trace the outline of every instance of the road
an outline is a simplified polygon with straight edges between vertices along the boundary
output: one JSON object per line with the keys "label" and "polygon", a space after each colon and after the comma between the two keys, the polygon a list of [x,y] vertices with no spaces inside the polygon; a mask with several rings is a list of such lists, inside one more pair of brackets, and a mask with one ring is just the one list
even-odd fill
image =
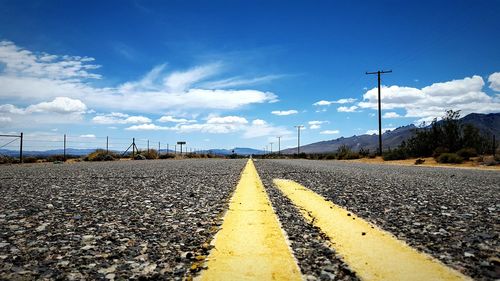
{"label": "road", "polygon": [[[207,266],[214,258],[215,249],[230,218],[228,210],[234,202],[244,203],[259,195],[241,195],[241,184],[246,160],[195,159],[189,160],[125,161],[104,163],[44,164],[0,167],[0,279],[101,279],[150,278],[170,280],[207,276],[213,266]],[[420,252],[429,254],[451,269],[477,280],[494,280],[500,277],[499,248],[500,173],[492,171],[418,167],[390,166],[332,161],[288,160],[254,160],[256,171],[263,184],[262,193],[269,198],[272,208],[267,214],[275,217],[285,234],[276,241],[286,239],[292,258],[297,265],[304,280],[357,280],[361,275],[347,257],[339,253],[325,231],[304,217],[288,196],[278,189],[273,180],[278,179],[292,180],[332,203],[381,229],[389,232]],[[230,233],[224,240],[233,240]]]}

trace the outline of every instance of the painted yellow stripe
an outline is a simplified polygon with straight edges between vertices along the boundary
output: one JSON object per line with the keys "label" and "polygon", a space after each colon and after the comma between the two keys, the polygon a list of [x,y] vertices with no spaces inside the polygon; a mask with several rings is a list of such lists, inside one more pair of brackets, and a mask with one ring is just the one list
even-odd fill
{"label": "painted yellow stripe", "polygon": [[248,160],[239,183],[231,200],[221,228],[212,242],[215,247],[209,255],[207,263],[208,269],[202,272],[200,280],[301,280],[301,274],[284,234],[261,181],[255,168],[252,160]]}
{"label": "painted yellow stripe", "polygon": [[307,220],[317,226],[328,236],[332,243],[332,247],[342,256],[344,260],[356,273],[361,280],[469,280],[471,279],[443,264],[430,256],[417,251],[387,232],[356,216],[340,206],[336,205],[298,183],[288,180],[275,179],[274,183],[298,208]]}

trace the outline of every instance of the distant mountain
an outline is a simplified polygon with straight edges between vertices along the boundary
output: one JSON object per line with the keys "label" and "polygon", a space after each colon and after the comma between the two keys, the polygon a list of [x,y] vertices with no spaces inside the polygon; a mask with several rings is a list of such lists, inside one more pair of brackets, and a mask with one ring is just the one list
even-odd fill
{"label": "distant mountain", "polygon": [[229,155],[233,153],[233,152],[239,155],[253,155],[251,154],[258,155],[266,153],[264,151],[250,148],[235,148],[231,150],[227,149],[214,149],[208,150],[205,152],[210,152],[214,154],[223,155]]}
{"label": "distant mountain", "polygon": [[472,113],[460,119],[461,124],[471,124],[475,127],[479,129],[483,134],[491,136],[495,135],[496,139],[499,139],[500,135],[500,113],[482,114]]}
{"label": "distant mountain", "polygon": [[[64,151],[63,149],[54,149],[56,150],[36,151],[23,151],[23,156],[26,157],[34,156],[35,157],[44,157],[54,155],[61,155],[65,152]],[[66,151],[66,155],[81,156],[82,156],[86,155],[95,151],[97,149],[79,149],[67,148]],[[18,157],[19,156],[19,152],[18,150],[14,150],[0,149],[0,155],[5,155],[14,157]]]}
{"label": "distant mountain", "polygon": [[[339,147],[345,145],[357,152],[360,148],[376,151],[378,147],[378,134],[368,135],[366,134],[358,136],[354,136],[345,138],[343,137],[331,140],[318,142],[306,145],[300,147],[300,151],[307,153],[319,153],[336,152]],[[463,124],[471,124],[480,130],[485,135],[490,136],[495,135],[498,140],[500,136],[500,113],[482,114],[472,113],[458,120]],[[392,131],[388,131],[382,134],[383,143],[384,149],[397,147],[403,141],[413,136],[416,128],[413,124],[401,127],[400,127]],[[297,148],[291,148],[282,151],[283,154],[291,154],[296,153]]]}

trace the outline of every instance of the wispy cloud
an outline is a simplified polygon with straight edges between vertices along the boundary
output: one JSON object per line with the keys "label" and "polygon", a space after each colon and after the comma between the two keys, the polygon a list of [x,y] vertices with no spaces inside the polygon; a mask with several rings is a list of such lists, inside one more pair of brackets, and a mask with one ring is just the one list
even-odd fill
{"label": "wispy cloud", "polygon": [[315,106],[328,106],[332,104],[344,104],[353,103],[357,101],[357,99],[353,98],[345,98],[341,99],[334,101],[321,100],[312,104]]}
{"label": "wispy cloud", "polygon": [[224,134],[235,133],[237,132],[242,133],[242,137],[248,139],[268,136],[283,135],[288,135],[292,132],[282,127],[274,126],[261,119],[256,119],[251,122],[249,122],[246,118],[238,116],[212,116],[207,119],[205,123],[189,124],[177,124],[174,126],[160,126],[153,124],[143,124],[130,126],[125,130],[140,131],[173,131],[181,133],[195,133]]}
{"label": "wispy cloud", "polygon": [[108,114],[104,114],[98,115],[92,118],[92,122],[93,122],[97,124],[107,124],[105,125],[114,124],[138,124],[151,123],[152,121],[151,119],[143,116],[130,116],[127,114],[120,113],[116,112],[115,112]]}
{"label": "wispy cloud", "polygon": [[387,112],[383,114],[382,118],[390,119],[393,118],[398,118],[403,117],[398,114],[399,113],[393,112]]}
{"label": "wispy cloud", "polygon": [[356,112],[356,111],[359,107],[354,105],[349,107],[344,106],[338,107],[337,110],[339,112]]}
{"label": "wispy cloud", "polygon": [[296,110],[284,110],[282,111],[278,110],[276,111],[272,111],[271,114],[279,116],[284,116],[296,114],[299,112]]}
{"label": "wispy cloud", "polygon": [[338,134],[341,132],[338,130],[323,130],[325,131],[321,131],[320,134],[329,135]]}
{"label": "wispy cloud", "polygon": [[327,121],[312,120],[314,121],[310,121],[308,122],[309,128],[310,129],[320,129],[322,124],[330,123]]}
{"label": "wispy cloud", "polygon": [[[277,101],[277,96],[273,93],[250,89],[242,90],[227,90],[220,88],[204,88],[200,86],[202,82],[209,83],[211,78],[220,77],[223,73],[222,63],[219,62],[195,66],[186,70],[179,70],[167,69],[165,64],[156,66],[152,70],[136,81],[129,81],[113,87],[97,87],[89,82],[93,79],[102,79],[101,75],[94,72],[100,66],[93,63],[94,59],[89,57],[54,55],[43,53],[35,53],[17,46],[9,41],[0,41],[0,62],[3,66],[0,75],[0,85],[2,85],[2,99],[16,105],[25,103],[29,100],[39,103],[50,101],[60,97],[80,101],[86,106],[101,111],[122,111],[155,113],[164,112],[169,110],[199,112],[211,110],[234,110],[252,104],[257,104]],[[264,76],[256,79],[251,83],[278,78],[273,76]],[[241,83],[245,82],[234,79],[226,83]]]}
{"label": "wispy cloud", "polygon": [[285,75],[267,75],[263,76],[250,78],[236,77],[215,81],[209,82],[202,84],[202,86],[210,89],[221,88],[225,88],[243,86],[250,86],[259,84],[266,83],[282,78]]}

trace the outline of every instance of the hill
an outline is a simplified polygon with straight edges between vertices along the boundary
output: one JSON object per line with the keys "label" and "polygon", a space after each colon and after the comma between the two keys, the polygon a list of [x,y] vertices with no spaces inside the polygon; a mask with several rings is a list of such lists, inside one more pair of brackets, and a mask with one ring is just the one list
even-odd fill
{"label": "hill", "polygon": [[[365,134],[364,135],[354,136],[345,138],[343,137],[331,140],[323,141],[301,146],[299,151],[307,153],[321,153],[336,152],[338,148],[344,145],[355,151],[359,151],[360,148],[376,151],[378,147],[378,135],[376,134],[371,135]],[[484,135],[489,136],[495,135],[498,141],[500,137],[500,113],[483,114],[472,113],[458,120],[463,124],[471,124],[480,130]],[[392,131],[388,131],[382,134],[383,143],[384,149],[397,147],[402,141],[412,137],[417,127],[411,123],[410,125],[400,127]],[[292,154],[297,152],[297,147],[288,149],[282,151],[283,154]]]}

